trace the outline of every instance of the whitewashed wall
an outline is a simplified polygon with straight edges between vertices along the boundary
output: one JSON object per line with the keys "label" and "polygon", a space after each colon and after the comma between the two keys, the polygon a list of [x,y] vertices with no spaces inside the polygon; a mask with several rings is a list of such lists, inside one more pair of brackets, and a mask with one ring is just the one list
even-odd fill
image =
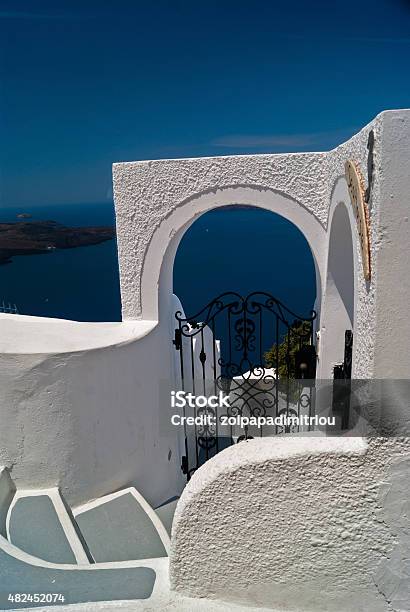
{"label": "whitewashed wall", "polygon": [[224,450],[197,471],[185,489],[177,508],[173,527],[170,566],[172,588],[186,596],[218,599],[281,610],[312,612],[385,612],[410,609],[410,586],[406,569],[410,555],[408,539],[409,520],[404,489],[409,482],[410,468],[410,441],[372,439],[367,443],[360,438],[281,437],[272,442],[269,438],[249,440]]}
{"label": "whitewashed wall", "polygon": [[382,129],[379,130],[379,141],[378,172],[376,177],[378,205],[374,214],[378,215],[378,229],[373,238],[373,248],[375,263],[374,284],[377,290],[375,297],[374,348],[375,354],[375,361],[373,374],[374,378],[410,378],[410,361],[409,357],[410,337],[409,311],[410,297],[410,276],[409,272],[410,248],[410,111],[392,111],[383,114]]}
{"label": "whitewashed wall", "polygon": [[158,286],[168,295],[172,286],[172,268],[175,253],[182,235],[195,220],[206,211],[231,204],[253,205],[281,214],[297,225],[308,241],[319,273],[318,284],[325,268],[325,229],[327,206],[324,195],[326,184],[324,179],[327,165],[326,154],[309,154],[236,156],[225,157],[124,163],[114,165],[114,193],[116,208],[123,314],[123,319],[157,319],[161,309]]}
{"label": "whitewashed wall", "polygon": [[[110,324],[91,324],[6,315],[1,319],[3,351],[0,356],[0,464],[8,466],[16,486],[28,488],[60,486],[69,503],[75,505],[134,483],[154,506],[181,492],[184,481],[180,468],[180,453],[178,436],[170,424],[170,403],[165,391],[170,378],[171,347],[169,341],[169,321],[165,321],[163,327],[145,323]],[[37,352],[27,353],[27,337],[36,338]],[[78,349],[68,348],[76,338]],[[101,341],[93,346],[92,338]],[[48,330],[46,337],[40,330]]]}

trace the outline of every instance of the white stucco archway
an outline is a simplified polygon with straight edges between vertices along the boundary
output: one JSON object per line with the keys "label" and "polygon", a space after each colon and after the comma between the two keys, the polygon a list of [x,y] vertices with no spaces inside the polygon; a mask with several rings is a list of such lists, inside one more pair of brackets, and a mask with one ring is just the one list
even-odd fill
{"label": "white stucco archway", "polygon": [[[346,159],[354,159],[361,167],[366,178],[369,128],[375,132],[376,141],[380,141],[380,127],[383,121],[390,121],[390,114],[380,116],[352,139],[329,152],[313,153],[272,154],[154,160],[113,164],[113,172],[119,257],[123,322],[133,320],[160,321],[160,312],[170,312],[170,295],[172,291],[172,271],[175,253],[181,238],[192,222],[201,214],[217,207],[232,204],[244,204],[266,209],[284,217],[295,225],[305,237],[312,251],[318,281],[316,310],[320,311],[320,321],[323,322],[328,239],[334,208],[343,201],[351,216],[351,206],[344,174]],[[356,377],[368,377],[372,372],[374,356],[376,285],[378,229],[378,211],[380,195],[379,176],[375,173],[373,182],[370,215],[372,269],[374,273],[370,283],[366,283],[360,274],[361,262],[355,220],[351,217],[351,231],[354,255],[355,312],[354,316],[355,340],[353,363]],[[326,347],[326,338],[322,337],[319,349],[319,376],[329,376],[332,364],[327,364],[327,374],[320,374],[324,363],[322,349]],[[382,149],[376,147],[374,154],[377,159]]]}
{"label": "white stucco archway", "polygon": [[324,262],[325,230],[316,218],[300,203],[286,194],[269,189],[257,188],[253,186],[244,186],[240,187],[229,187],[198,194],[181,203],[160,225],[155,232],[146,250],[141,279],[141,298],[143,319],[159,320],[161,312],[169,313],[170,298],[173,292],[173,268],[176,251],[183,235],[196,219],[207,211],[224,206],[238,204],[250,205],[268,210],[282,216],[292,223],[302,232],[310,247],[315,265],[317,302],[316,307],[320,309],[321,288],[324,275]]}

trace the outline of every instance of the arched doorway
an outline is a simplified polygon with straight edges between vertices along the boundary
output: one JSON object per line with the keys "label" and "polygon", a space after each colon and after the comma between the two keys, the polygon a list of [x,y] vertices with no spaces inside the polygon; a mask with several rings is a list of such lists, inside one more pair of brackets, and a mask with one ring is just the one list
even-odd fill
{"label": "arched doorway", "polygon": [[228,206],[205,213],[190,225],[179,243],[174,262],[174,290],[183,305],[176,308],[174,345],[176,349],[181,389],[186,393],[207,396],[223,392],[229,397],[229,407],[227,411],[192,405],[184,411],[184,416],[239,417],[262,417],[268,425],[261,427],[224,421],[231,427],[226,428],[198,423],[194,431],[185,430],[185,453],[183,457],[183,468],[188,477],[205,460],[223,448],[245,438],[311,429],[309,424],[304,427],[273,424],[273,419],[278,416],[299,418],[313,415],[311,381],[315,376],[316,358],[314,336],[316,313],[312,313],[313,306],[321,303],[316,298],[317,281],[315,264],[309,244],[296,225],[276,213],[251,206]]}
{"label": "arched doorway", "polygon": [[354,334],[355,312],[355,270],[354,253],[351,222],[348,210],[344,202],[339,202],[334,209],[330,221],[330,228],[328,246],[328,256],[324,298],[321,321],[320,353],[321,369],[321,378],[333,378],[333,370],[334,366],[343,362],[345,349],[345,332],[350,331]]}
{"label": "arched doorway", "polygon": [[173,290],[180,300],[186,313],[195,313],[215,297],[227,291],[235,291],[242,295],[257,291],[265,291],[273,294],[295,312],[307,315],[315,306],[317,289],[315,263],[307,240],[296,226],[284,217],[270,211],[252,206],[234,206],[212,209],[203,214],[187,229],[178,246],[173,268]]}
{"label": "arched doorway", "polygon": [[251,186],[237,186],[222,188],[198,194],[179,204],[156,228],[145,251],[135,249],[141,261],[141,274],[133,282],[136,292],[127,294],[125,304],[123,299],[123,311],[132,308],[132,304],[141,303],[141,319],[160,320],[167,317],[172,308],[173,278],[174,261],[180,242],[190,226],[206,212],[228,206],[254,206],[277,214],[289,221],[300,230],[309,245],[316,271],[316,293],[318,297],[316,308],[319,312],[325,266],[326,232],[324,227],[315,215],[300,203],[286,194],[270,189]]}

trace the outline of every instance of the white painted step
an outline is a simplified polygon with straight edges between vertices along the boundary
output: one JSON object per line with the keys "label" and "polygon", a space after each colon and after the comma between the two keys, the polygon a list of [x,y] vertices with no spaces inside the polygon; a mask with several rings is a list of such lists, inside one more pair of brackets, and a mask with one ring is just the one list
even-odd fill
{"label": "white painted step", "polygon": [[125,561],[160,558],[168,555],[170,543],[168,534],[160,519],[155,512],[142,496],[131,486],[130,488],[108,495],[86,504],[73,510],[74,517],[87,544],[89,550],[96,563],[105,562]]}
{"label": "white painted step", "polygon": [[87,553],[85,546],[77,527],[73,521],[57,487],[56,488],[37,490],[17,490],[7,512],[6,525],[7,539],[14,545],[29,554],[49,562],[63,564],[75,564],[88,565],[91,559]]}

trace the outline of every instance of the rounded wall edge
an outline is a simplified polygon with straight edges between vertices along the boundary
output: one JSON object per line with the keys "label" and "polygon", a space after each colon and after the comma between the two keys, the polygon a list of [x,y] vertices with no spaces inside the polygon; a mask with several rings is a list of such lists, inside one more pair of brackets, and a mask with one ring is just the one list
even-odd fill
{"label": "rounded wall edge", "polygon": [[66,354],[118,347],[140,340],[150,333],[157,325],[158,321],[127,321],[116,323],[82,322],[52,318],[0,313],[0,356],[7,355],[41,355]]}
{"label": "rounded wall edge", "polygon": [[173,590],[190,597],[222,598],[226,601],[281,608],[284,599],[291,609],[303,609],[310,612],[356,611],[360,605],[378,612],[386,612],[386,601],[382,588],[375,583],[383,560],[390,555],[394,544],[394,536],[379,514],[383,511],[381,500],[389,465],[405,452],[410,453],[410,441],[351,438],[290,438],[252,440],[223,451],[198,470],[186,488],[177,507],[172,535],[170,564],[171,586]]}

